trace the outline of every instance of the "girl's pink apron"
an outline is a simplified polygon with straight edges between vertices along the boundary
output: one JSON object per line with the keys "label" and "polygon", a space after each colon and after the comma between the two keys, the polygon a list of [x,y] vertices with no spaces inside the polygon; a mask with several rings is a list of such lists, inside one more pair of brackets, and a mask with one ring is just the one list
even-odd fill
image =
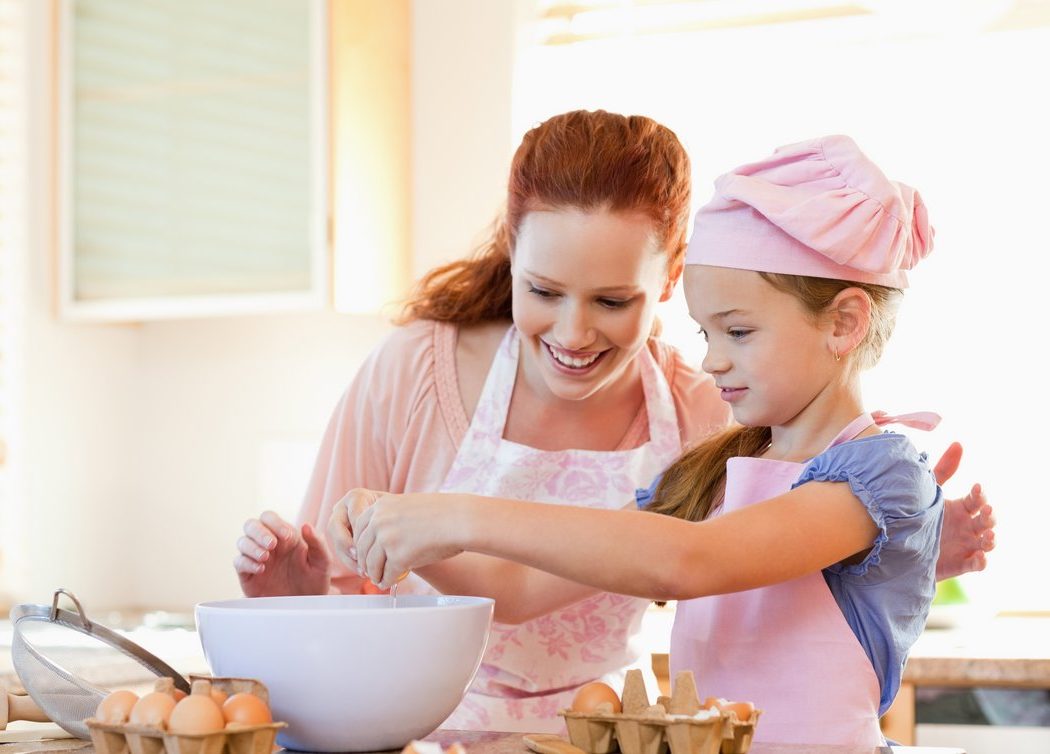
{"label": "girl's pink apron", "polygon": [[[755,733],[755,741],[806,744],[830,744],[874,747],[886,744],[879,728],[880,685],[871,663],[843,615],[820,571],[787,582],[743,592],[682,601],[677,605],[670,650],[671,671],[694,670],[700,695],[753,701],[763,712]],[[804,464],[739,456],[728,460],[725,497],[720,513],[731,511],[787,493],[803,471]],[[867,413],[851,422],[830,445],[851,439],[875,422]],[[755,553],[755,557],[768,557],[770,553]]]}
{"label": "girl's pink apron", "polygon": [[[518,366],[519,336],[512,326],[499,347],[468,430],[441,490],[551,503],[619,509],[632,502],[636,488],[647,485],[681,453],[678,423],[670,388],[647,347],[638,356],[649,424],[649,441],[639,448],[623,451],[539,450],[502,439]],[[649,656],[642,658],[638,632],[649,601],[605,592],[519,626],[494,623],[482,664],[470,691],[455,712],[443,724],[443,728],[549,732],[564,730],[557,711],[569,707],[579,685],[601,679],[620,689],[625,669],[637,663],[648,668]],[[399,590],[421,592],[430,588],[413,574]]]}

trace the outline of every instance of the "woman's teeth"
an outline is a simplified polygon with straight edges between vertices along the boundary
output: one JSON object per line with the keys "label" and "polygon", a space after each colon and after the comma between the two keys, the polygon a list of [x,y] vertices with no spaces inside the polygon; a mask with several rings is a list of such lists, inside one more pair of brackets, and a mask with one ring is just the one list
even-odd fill
{"label": "woman's teeth", "polygon": [[548,345],[548,349],[551,354],[559,363],[572,368],[582,368],[588,366],[598,359],[602,352],[595,353],[585,358],[572,357],[559,352],[552,347]]}

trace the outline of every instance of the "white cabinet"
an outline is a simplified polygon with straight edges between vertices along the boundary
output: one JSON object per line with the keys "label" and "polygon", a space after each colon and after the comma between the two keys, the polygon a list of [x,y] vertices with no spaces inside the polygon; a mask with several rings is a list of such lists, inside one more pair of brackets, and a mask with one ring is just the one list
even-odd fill
{"label": "white cabinet", "polygon": [[61,316],[73,320],[121,321],[321,307],[327,300],[328,236],[328,192],[326,3],[321,0],[62,0],[56,42],[60,66],[58,94],[58,285]]}

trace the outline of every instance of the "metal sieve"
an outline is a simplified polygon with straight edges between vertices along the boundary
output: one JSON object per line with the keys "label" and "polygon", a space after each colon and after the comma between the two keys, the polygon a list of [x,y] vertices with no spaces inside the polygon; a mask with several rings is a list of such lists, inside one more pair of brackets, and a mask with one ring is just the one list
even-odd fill
{"label": "metal sieve", "polygon": [[[188,693],[191,689],[186,679],[167,664],[142,647],[113,631],[89,620],[77,598],[66,589],[57,589],[51,606],[24,604],[13,607],[10,613],[12,628],[12,664],[27,693],[50,719],[71,734],[83,739],[91,738],[83,720],[93,716],[99,703],[110,691],[152,681],[157,677],[171,677],[176,687]],[[63,593],[75,604],[75,612],[57,607]]]}

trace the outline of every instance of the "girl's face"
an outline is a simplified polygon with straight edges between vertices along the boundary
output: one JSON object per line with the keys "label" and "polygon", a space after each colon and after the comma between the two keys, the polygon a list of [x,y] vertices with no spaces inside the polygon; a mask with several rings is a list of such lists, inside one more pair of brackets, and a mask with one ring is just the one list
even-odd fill
{"label": "girl's face", "polygon": [[688,265],[685,270],[684,288],[690,314],[701,327],[709,346],[702,367],[712,375],[723,399],[730,403],[735,420],[744,425],[773,427],[787,425],[818,397],[833,381],[833,359],[828,346],[828,326],[818,323],[796,298],[773,287],[756,272],[703,265]]}
{"label": "girl's face", "polygon": [[668,276],[666,253],[658,247],[650,219],[641,214],[562,209],[530,212],[521,223],[512,257],[513,319],[520,333],[527,374],[536,375],[553,395],[564,400],[584,400],[624,375],[629,364],[646,342],[654,322],[656,303],[670,297],[675,281]]}

